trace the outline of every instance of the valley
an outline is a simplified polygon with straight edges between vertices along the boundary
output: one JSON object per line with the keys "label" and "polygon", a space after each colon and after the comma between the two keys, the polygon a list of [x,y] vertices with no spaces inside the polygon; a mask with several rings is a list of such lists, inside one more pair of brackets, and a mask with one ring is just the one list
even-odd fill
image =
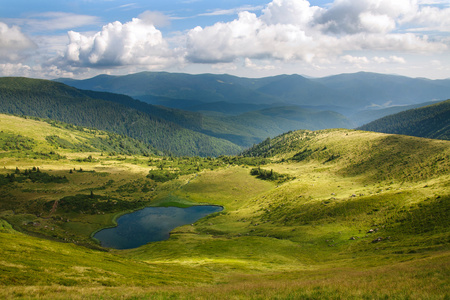
{"label": "valley", "polygon": [[149,1],[139,0],[57,1],[3,0],[0,5],[0,300],[450,300],[450,0],[277,0],[229,1],[181,0]]}
{"label": "valley", "polygon": [[[0,243],[0,298],[33,299],[47,298],[58,299],[165,299],[170,298],[193,299],[253,298],[298,299],[387,299],[443,299],[449,295],[450,195],[450,142],[446,141],[345,129],[305,130],[288,132],[255,145],[237,156],[200,157],[196,156],[160,156],[157,150],[131,138],[58,122],[1,114],[0,119]],[[126,250],[103,248],[91,237],[98,229],[114,226],[117,216],[146,207],[187,206],[206,204],[223,206],[224,210],[172,231],[169,239]]]}

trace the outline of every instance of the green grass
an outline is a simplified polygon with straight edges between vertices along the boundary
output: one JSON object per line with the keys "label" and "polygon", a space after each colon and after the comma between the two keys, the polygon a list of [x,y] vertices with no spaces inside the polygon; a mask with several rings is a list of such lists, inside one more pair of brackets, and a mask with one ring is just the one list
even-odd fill
{"label": "green grass", "polygon": [[[450,296],[450,248],[449,142],[344,130],[290,133],[252,150],[270,158],[170,158],[134,156],[110,156],[95,152],[77,152],[72,149],[54,148],[45,137],[46,124],[27,119],[24,128],[32,121],[29,131],[21,131],[23,139],[33,139],[32,146],[50,150],[66,158],[51,160],[27,158],[16,159],[10,150],[0,161],[3,165],[0,176],[35,167],[49,176],[66,176],[68,183],[36,182],[28,179],[0,185],[0,298],[51,299],[244,299],[445,299]],[[102,249],[91,237],[92,233],[104,227],[113,226],[115,218],[127,210],[151,205],[187,207],[196,204],[210,204],[223,206],[224,210],[173,231],[169,240],[153,243],[129,250]],[[163,162],[163,170],[176,170],[183,174],[174,180],[159,183],[146,177],[151,169],[160,169]],[[263,169],[288,176],[290,180],[282,182],[263,180],[251,175],[251,170],[261,164]],[[65,209],[63,199],[71,199],[75,209]],[[62,201],[52,212],[54,201]],[[119,203],[104,208],[108,201]]]}

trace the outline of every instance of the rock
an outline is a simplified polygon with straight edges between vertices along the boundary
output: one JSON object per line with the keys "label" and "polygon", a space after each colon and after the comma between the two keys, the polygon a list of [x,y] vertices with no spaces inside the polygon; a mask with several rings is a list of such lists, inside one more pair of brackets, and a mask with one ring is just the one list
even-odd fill
{"label": "rock", "polygon": [[372,233],[376,231],[374,229],[370,229],[367,233]]}
{"label": "rock", "polygon": [[349,240],[356,240],[356,238],[352,236]]}
{"label": "rock", "polygon": [[371,242],[373,243],[377,243],[383,240],[383,238],[381,237],[379,237],[375,239]]}

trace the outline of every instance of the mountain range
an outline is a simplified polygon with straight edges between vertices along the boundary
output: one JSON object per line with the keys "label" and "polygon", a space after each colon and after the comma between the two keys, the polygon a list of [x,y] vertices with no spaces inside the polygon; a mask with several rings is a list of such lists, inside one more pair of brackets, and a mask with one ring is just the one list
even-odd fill
{"label": "mountain range", "polygon": [[[237,114],[272,106],[296,106],[312,108],[316,110],[329,110],[337,112],[356,120],[358,115],[364,111],[397,106],[412,105],[431,101],[448,99],[450,92],[450,79],[436,80],[363,72],[351,74],[343,74],[321,78],[309,78],[299,75],[283,75],[261,78],[245,78],[228,75],[203,74],[195,75],[179,73],[155,72],[144,72],[121,76],[102,75],[83,80],[65,79],[56,80],[81,89],[113,92],[127,95],[148,103],[187,110],[218,112],[228,114]],[[378,116],[371,120],[365,119],[366,122],[375,120]]]}
{"label": "mountain range", "polygon": [[[308,78],[298,75],[285,75],[254,79],[223,75],[203,74],[199,75],[159,72],[145,72],[123,76],[102,75],[86,80],[61,79],[53,81],[23,78],[0,78],[0,112],[45,118],[122,134],[143,142],[166,154],[199,156],[214,156],[236,154],[268,138],[290,131],[302,129],[313,130],[332,128],[353,128],[397,112],[429,105],[439,98],[445,99],[450,93],[450,80],[415,79],[398,76],[369,73],[345,74],[322,78]],[[418,136],[446,138],[446,134],[433,134],[434,129],[439,130],[437,122],[429,126],[429,132]],[[378,124],[378,129],[361,128],[389,133]],[[394,132],[409,134],[407,129]],[[434,118],[432,113],[428,118]]]}

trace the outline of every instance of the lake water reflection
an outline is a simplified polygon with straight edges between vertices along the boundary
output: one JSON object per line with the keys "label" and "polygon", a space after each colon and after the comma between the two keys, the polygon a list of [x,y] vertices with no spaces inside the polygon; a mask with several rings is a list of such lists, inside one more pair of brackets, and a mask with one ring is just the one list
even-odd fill
{"label": "lake water reflection", "polygon": [[171,231],[177,227],[192,223],[212,213],[224,210],[219,206],[193,206],[188,208],[166,207],[148,207],[138,211],[121,216],[117,219],[118,227],[104,229],[96,233],[93,237],[100,241],[102,246],[117,249],[126,249],[135,248],[150,242],[160,241],[168,239]]}

